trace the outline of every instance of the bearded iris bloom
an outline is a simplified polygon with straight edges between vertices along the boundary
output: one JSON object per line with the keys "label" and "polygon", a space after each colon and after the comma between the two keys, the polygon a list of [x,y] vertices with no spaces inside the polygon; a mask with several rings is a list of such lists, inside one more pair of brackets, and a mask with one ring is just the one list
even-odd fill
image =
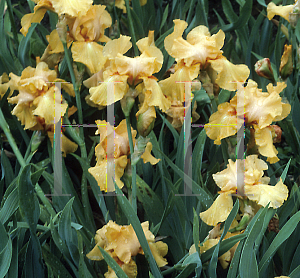
{"label": "bearded iris bloom", "polygon": [[[162,52],[155,46],[154,39],[154,31],[149,31],[148,37],[141,39],[136,43],[142,55],[133,58],[125,56],[124,55],[131,47],[130,37],[121,35],[120,38],[107,42],[103,49],[103,55],[108,59],[103,69],[97,74],[100,84],[91,84],[88,79],[83,83],[87,86],[90,87],[87,101],[99,106],[106,106],[121,100],[129,90],[130,87],[136,89],[136,95],[140,94],[144,94],[143,102],[139,112],[138,111],[137,116],[148,109],[148,107],[155,106],[162,110],[164,113],[170,106],[170,102],[162,92],[162,90],[153,74],[159,72],[162,66],[163,60]],[[107,96],[108,84],[110,82],[114,82],[114,87],[113,95],[109,100]]]}
{"label": "bearded iris bloom", "polygon": [[[131,225],[127,225],[121,226],[110,220],[108,223],[96,232],[95,239],[96,246],[87,254],[87,257],[92,260],[102,260],[103,257],[98,246],[102,248],[110,254],[116,261],[128,276],[129,277],[137,277],[137,267],[134,260],[131,258],[139,254],[144,254],[140,244],[133,228]],[[164,257],[168,252],[168,248],[167,244],[160,241],[155,242],[155,238],[149,229],[149,222],[147,221],[141,224],[144,233],[149,245],[151,252],[159,267],[166,265],[168,263]],[[105,274],[105,277],[115,277],[114,271],[110,268],[108,268],[108,273]]]}
{"label": "bearded iris bloom", "polygon": [[[281,180],[274,186],[267,185],[271,179],[267,177],[263,177],[264,171],[268,169],[267,165],[263,160],[258,159],[257,155],[251,155],[246,157],[245,161],[244,182],[244,192],[246,197],[250,200],[254,201],[259,205],[265,207],[270,202],[269,207],[276,208],[280,207],[287,198],[288,196],[288,190]],[[209,209],[201,213],[200,214],[200,218],[208,225],[215,226],[217,223],[225,221],[233,207],[233,202],[232,195],[237,191],[237,168],[236,163],[229,159],[228,164],[226,169],[216,174],[213,174],[213,178],[219,188],[220,188],[219,195]]]}
{"label": "bearded iris bloom", "polygon": [[[92,5],[85,15],[76,17],[66,17],[66,23],[69,28],[66,39],[69,46],[72,42],[71,50],[74,61],[82,63],[86,65],[89,71],[93,74],[101,70],[107,60],[102,53],[104,47],[97,42],[107,42],[111,39],[104,35],[105,29],[111,26],[112,20],[108,12],[105,10],[106,6],[102,5]],[[48,37],[50,49],[49,53],[59,53],[64,51],[63,45],[60,39],[57,29],[54,29]]]}
{"label": "bearded iris bloom", "polygon": [[[267,157],[269,162],[274,163],[278,161],[277,152],[273,144],[273,137],[275,136],[275,132],[272,126],[271,127],[272,122],[279,121],[287,117],[291,109],[290,105],[282,102],[282,99],[279,94],[286,86],[286,84],[278,82],[276,87],[271,84],[268,84],[267,89],[268,92],[262,92],[262,90],[257,88],[257,85],[254,81],[250,80],[245,88],[238,90],[235,96],[231,99],[230,103],[223,103],[218,106],[218,111],[210,116],[209,123],[204,126],[208,137],[212,139],[216,145],[221,144],[221,139],[234,135],[242,126],[245,119],[245,126],[252,126],[255,131],[255,142],[258,147],[259,152],[263,155]],[[238,96],[245,101],[242,103],[238,103]],[[244,114],[237,115],[237,111],[243,111]]]}
{"label": "bearded iris bloom", "polygon": [[[237,83],[244,82],[248,78],[250,71],[246,65],[234,65],[225,58],[222,54],[221,48],[223,47],[225,36],[224,32],[221,29],[217,34],[211,35],[207,27],[205,26],[199,26],[191,30],[187,36],[186,40],[181,37],[188,25],[185,21],[176,19],[173,33],[166,37],[164,42],[165,44],[165,48],[170,55],[175,58],[176,62],[179,64],[183,63],[183,64],[190,73],[190,78],[185,79],[184,81],[192,81],[192,78],[195,78],[195,71],[204,70],[211,67],[216,74],[215,83],[219,85],[222,88],[229,90],[237,90]],[[169,81],[163,81],[162,83]]]}
{"label": "bearded iris bloom", "polygon": [[[95,135],[100,134],[100,143],[96,146],[95,150],[96,158],[96,166],[89,168],[89,172],[93,175],[97,182],[101,190],[107,192],[111,192],[115,190],[115,188],[109,188],[107,181],[107,173],[114,169],[115,177],[115,181],[119,188],[123,188],[124,184],[121,180],[121,178],[128,163],[128,157],[130,153],[130,149],[128,135],[127,131],[126,120],[122,120],[120,124],[115,128],[114,128],[108,123],[104,120],[103,121],[97,120],[96,123],[98,125],[98,129]],[[153,165],[159,162],[159,160],[154,158],[150,153],[152,148],[152,143],[147,143],[149,144],[146,148],[142,156],[144,163],[149,162]],[[137,132],[131,128],[133,144],[135,144],[135,139]],[[113,139],[113,148],[109,149],[108,141]]]}
{"label": "bearded iris bloom", "polygon": [[92,5],[93,1],[91,0],[87,0],[83,1],[79,0],[71,0],[73,1],[65,0],[32,0],[37,4],[34,8],[34,13],[27,14],[22,17],[21,22],[22,27],[21,32],[25,37],[28,32],[28,30],[32,23],[40,23],[44,16],[47,10],[57,13],[59,15],[65,14],[72,17],[82,16],[86,14],[89,9]]}

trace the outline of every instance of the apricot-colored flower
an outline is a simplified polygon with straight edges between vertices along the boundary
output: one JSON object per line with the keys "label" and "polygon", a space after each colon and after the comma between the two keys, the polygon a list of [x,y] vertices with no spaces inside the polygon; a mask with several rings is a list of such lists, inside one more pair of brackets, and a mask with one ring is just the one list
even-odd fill
{"label": "apricot-colored flower", "polygon": [[172,33],[165,38],[165,48],[170,55],[178,62],[183,61],[186,67],[191,67],[192,65],[199,64],[201,70],[209,66],[211,66],[217,73],[216,83],[221,87],[228,90],[237,90],[237,82],[245,82],[250,73],[249,68],[245,65],[234,65],[231,63],[222,55],[223,51],[220,50],[224,44],[225,34],[221,29],[217,34],[211,35],[207,27],[201,25],[191,30],[187,36],[186,41],[181,37],[188,24],[184,20],[176,19],[173,33]]}
{"label": "apricot-colored flower", "polygon": [[59,15],[65,14],[72,17],[81,16],[85,15],[91,6],[93,2],[92,0],[80,1],[82,0],[33,0],[37,4],[34,8],[34,13],[30,13],[23,16],[21,20],[22,29],[19,31],[25,36],[26,36],[30,27],[32,23],[40,23],[44,16],[47,10],[57,13]]}
{"label": "apricot-colored flower", "polygon": [[[103,121],[97,120],[96,123],[98,125],[98,129],[95,135],[100,134],[100,143],[96,146],[95,150],[96,160],[96,165],[87,170],[92,174],[96,180],[101,190],[106,192],[110,192],[115,191],[114,186],[107,182],[108,177],[108,173],[114,173],[115,177],[115,181],[119,188],[123,188],[124,184],[121,180],[121,178],[128,163],[127,157],[130,153],[130,149],[127,128],[126,124],[126,120],[122,120],[120,124],[115,128],[114,128],[108,123],[104,120]],[[152,148],[152,144],[146,148],[144,156],[144,163],[149,162],[152,164],[156,164],[158,162],[150,153]],[[137,132],[131,128],[133,144],[135,144],[135,139]]]}
{"label": "apricot-colored flower", "polygon": [[[245,195],[248,199],[256,202],[260,205],[265,206],[270,202],[269,206],[275,208],[279,208],[288,197],[288,190],[281,180],[274,186],[268,186],[269,178],[263,176],[263,171],[268,168],[266,163],[262,160],[258,159],[257,155],[251,155],[246,157],[245,161],[244,180],[244,191]],[[233,207],[232,194],[236,192],[237,188],[237,161],[235,162],[229,159],[228,162],[227,168],[217,174],[213,174],[213,178],[220,189],[219,194],[220,194],[209,209],[200,213],[200,218],[208,225],[214,226],[219,222],[225,221]]]}
{"label": "apricot-colored flower", "polygon": [[[54,125],[55,105],[55,101],[54,94],[58,89],[53,82],[60,82],[64,80],[57,79],[56,71],[49,69],[47,64],[43,62],[39,62],[36,67],[37,68],[28,67],[23,70],[21,77],[17,76],[12,73],[9,75],[11,79],[8,83],[12,94],[16,90],[20,91],[18,95],[10,98],[8,98],[9,103],[17,104],[13,109],[12,114],[17,116],[23,126],[25,124],[25,129],[38,130],[45,129],[43,125]],[[72,96],[76,96],[75,95],[71,84],[61,83],[61,87]],[[62,116],[65,114],[68,104],[63,99],[63,105],[60,102],[56,104],[61,106],[61,112]]]}
{"label": "apricot-colored flower", "polygon": [[[94,74],[102,69],[107,59],[103,55],[103,46],[96,42],[108,42],[110,39],[104,35],[105,29],[111,26],[112,20],[108,12],[105,10],[106,6],[102,5],[92,5],[84,16],[76,17],[69,17],[65,20],[70,30],[67,33],[67,42],[68,46],[73,42],[71,50],[74,61],[84,63],[92,74]],[[59,53],[64,51],[63,45],[59,37],[57,29],[54,29],[48,37],[49,44],[51,49],[50,53]]]}
{"label": "apricot-colored flower", "polygon": [[269,162],[274,163],[279,160],[276,156],[277,152],[273,144],[273,137],[275,137],[274,129],[270,126],[272,122],[279,121],[287,117],[291,109],[290,105],[282,102],[282,99],[279,94],[286,86],[286,84],[282,82],[278,82],[276,87],[268,83],[267,88],[268,92],[262,92],[262,90],[257,88],[257,84],[250,79],[247,86],[238,90],[235,95],[230,101],[230,103],[223,103],[218,106],[218,111],[214,113],[210,116],[209,123],[204,126],[208,137],[215,141],[213,142],[219,145],[222,139],[236,134],[237,130],[243,125],[243,121],[245,121],[245,125],[254,127],[255,133],[255,142],[258,147],[259,152],[263,155],[267,157]]}
{"label": "apricot-colored flower", "polygon": [[[147,91],[151,94],[147,99],[147,106],[158,106],[162,111],[166,111],[170,107],[170,102],[164,95],[153,74],[158,72],[161,68],[163,61],[163,56],[160,50],[154,44],[154,31],[149,31],[148,37],[142,39],[137,42],[137,45],[142,55],[132,58],[123,55],[131,48],[130,37],[121,35],[120,38],[107,42],[103,49],[103,55],[108,59],[99,77],[103,83],[89,89],[90,95],[88,99],[97,105],[104,106],[109,105],[123,98],[128,90],[129,86],[136,86],[137,84],[142,82],[138,90],[141,94]],[[109,87],[107,84],[112,82],[111,91],[107,92]]]}
{"label": "apricot-colored flower", "polygon": [[[115,259],[125,272],[130,277],[136,277],[137,273],[136,266],[132,258],[138,254],[144,254],[140,244],[133,228],[131,225],[127,225],[121,226],[110,220],[106,225],[96,232],[95,241],[96,245],[87,255],[88,258],[92,260],[102,260],[103,257],[98,246],[102,248],[110,254]],[[166,265],[167,261],[163,257],[167,254],[168,248],[167,244],[160,241],[155,242],[155,238],[149,229],[149,222],[147,221],[141,224],[143,231],[148,242],[152,253],[159,267]],[[113,275],[104,277],[114,277],[110,268],[107,275]]]}

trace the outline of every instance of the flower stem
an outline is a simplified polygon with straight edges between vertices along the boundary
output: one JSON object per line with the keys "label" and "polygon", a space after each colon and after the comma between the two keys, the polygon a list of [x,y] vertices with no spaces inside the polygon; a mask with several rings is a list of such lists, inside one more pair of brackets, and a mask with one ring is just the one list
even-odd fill
{"label": "flower stem", "polygon": [[[77,108],[79,125],[83,125],[83,117],[81,101],[80,94],[77,82],[72,64],[72,58],[71,53],[67,45],[67,43],[62,41],[69,71],[75,94]],[[81,185],[82,205],[83,204],[84,214],[88,220],[89,218],[90,220],[91,210],[88,196],[87,183],[87,179],[84,173],[83,172],[82,178]],[[84,138],[83,126],[80,126],[79,129],[80,141],[79,145],[81,153],[81,157],[85,160],[87,161],[87,153]]]}
{"label": "flower stem", "polygon": [[[17,159],[20,164],[22,169],[26,166],[26,162],[23,157],[12,135],[10,131],[10,129],[6,121],[1,108],[0,109],[0,125],[5,134],[12,149]],[[41,188],[37,182],[34,186],[35,186],[35,190],[39,198],[42,202],[49,213],[54,217],[56,213],[49,201],[44,194],[43,190]]]}
{"label": "flower stem", "polygon": [[[134,211],[137,213],[137,194],[136,175],[136,165],[132,165],[131,163],[132,174],[132,178],[131,199],[131,203]],[[134,151],[133,140],[131,130],[130,120],[129,116],[125,116],[126,120],[127,129],[129,141],[130,151],[130,152],[131,159]],[[132,159],[131,160],[132,162]]]}

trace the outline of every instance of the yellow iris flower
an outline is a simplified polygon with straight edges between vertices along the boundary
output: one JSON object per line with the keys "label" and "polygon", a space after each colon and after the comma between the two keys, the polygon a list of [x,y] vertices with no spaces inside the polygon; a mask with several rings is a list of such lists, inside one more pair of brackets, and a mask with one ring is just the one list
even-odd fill
{"label": "yellow iris flower", "polygon": [[[69,46],[73,42],[71,50],[73,60],[85,64],[91,73],[94,74],[102,69],[107,59],[103,55],[103,46],[96,42],[106,42],[110,40],[104,33],[105,29],[111,26],[112,20],[108,12],[105,10],[106,6],[102,5],[92,5],[84,16],[76,17],[67,17],[67,23],[69,30],[67,33],[67,41]],[[64,52],[63,45],[55,28],[48,37],[49,44],[51,49],[50,54]]]}
{"label": "yellow iris flower", "polygon": [[[250,79],[246,87],[237,91],[236,95],[231,99],[230,103],[223,103],[218,106],[218,111],[210,116],[209,123],[204,126],[208,137],[212,139],[216,145],[221,144],[221,139],[231,136],[237,133],[237,130],[242,127],[244,119],[245,117],[245,125],[253,126],[255,130],[255,141],[261,154],[267,157],[269,162],[274,163],[278,161],[277,152],[273,144],[273,138],[275,134],[273,127],[270,126],[272,122],[279,121],[287,117],[291,109],[290,105],[282,102],[282,99],[279,94],[286,86],[286,84],[282,82],[278,82],[276,87],[271,84],[271,83],[267,85],[267,92],[262,92],[262,90],[257,88],[257,84]],[[237,111],[243,111],[243,114],[237,116]],[[243,102],[239,102],[238,98],[244,101]]]}
{"label": "yellow iris flower", "polygon": [[[132,258],[138,254],[144,254],[140,244],[133,228],[131,225],[125,225],[121,226],[110,220],[108,223],[96,232],[95,239],[96,246],[87,254],[87,257],[92,260],[102,260],[103,257],[98,247],[99,246],[109,253],[114,258],[129,277],[137,277],[137,266]],[[164,257],[168,253],[168,248],[167,244],[160,241],[155,242],[155,238],[149,229],[149,222],[147,221],[141,224],[143,231],[148,242],[152,253],[159,267],[166,265],[168,263]],[[113,270],[109,268],[107,274],[106,272],[105,277],[115,277]]]}
{"label": "yellow iris flower", "polygon": [[[220,87],[229,90],[237,90],[237,82],[245,82],[251,72],[246,65],[234,65],[231,63],[222,55],[223,51],[219,50],[223,47],[225,36],[224,32],[221,29],[218,33],[211,36],[210,32],[206,26],[198,26],[190,31],[185,40],[181,37],[188,25],[185,21],[176,19],[173,33],[166,37],[164,42],[166,51],[173,57],[174,57],[177,63],[183,62],[185,67],[187,67],[192,73],[196,69],[191,66],[198,65],[202,71],[210,65],[217,74],[217,77],[215,81]],[[193,81],[188,79],[187,79],[183,81]],[[194,76],[191,72],[190,77]]]}
{"label": "yellow iris flower", "polygon": [[[36,68],[28,67],[24,69],[20,77],[12,73],[9,75],[11,79],[8,83],[12,94],[16,90],[20,91],[18,95],[10,98],[8,98],[9,103],[17,104],[13,109],[12,114],[17,116],[22,125],[25,125],[25,129],[38,130],[42,130],[44,129],[43,125],[54,125],[54,119],[55,110],[54,99],[55,101],[54,95],[58,88],[54,86],[54,82],[61,82],[62,80],[57,78],[56,70],[50,70],[45,62],[41,62],[37,64]],[[72,96],[75,96],[72,84],[61,83],[61,87]],[[68,104],[63,100],[63,104],[57,103],[57,105],[61,105],[61,112],[63,116],[67,110]]]}
{"label": "yellow iris flower", "polygon": [[[64,99],[62,99],[62,104],[55,102],[55,94],[59,89],[55,86],[54,82],[61,82],[65,81],[58,78],[55,70],[49,70],[47,63],[36,61],[38,62],[36,68],[28,67],[24,69],[20,77],[12,73],[8,76],[12,79],[7,83],[10,89],[10,95],[12,95],[15,90],[19,91],[18,95],[13,97],[8,98],[8,102],[16,105],[11,113],[16,116],[20,120],[22,125],[25,125],[24,129],[37,130],[41,130],[46,131],[49,138],[53,146],[55,118],[54,120],[55,110],[55,105],[61,105],[61,116],[63,116],[66,112],[68,105]],[[68,153],[76,151],[78,146],[67,138],[63,133],[62,135],[62,151],[64,157]],[[65,90],[70,96],[75,96],[72,84],[65,83],[61,83],[61,88]],[[71,111],[76,112],[76,108],[69,109],[69,116]]]}
{"label": "yellow iris flower", "polygon": [[[170,106],[170,102],[164,95],[153,74],[159,72],[162,66],[163,60],[162,52],[155,46],[154,39],[154,31],[149,31],[148,37],[141,39],[136,43],[142,55],[132,58],[124,56],[124,55],[131,47],[130,37],[121,35],[120,38],[107,42],[103,49],[103,55],[108,59],[103,69],[97,74],[99,79],[102,83],[96,86],[91,87],[89,80],[84,81],[85,86],[90,87],[88,101],[90,101],[97,105],[104,106],[109,105],[123,98],[129,89],[129,85],[133,87],[139,85],[136,88],[139,93],[146,93],[150,94],[145,99],[147,106],[158,106],[164,113]],[[114,86],[112,90],[113,95],[110,95],[110,99],[107,98],[107,92],[110,82],[114,82]],[[145,111],[148,110],[146,106]]]}
{"label": "yellow iris flower", "polygon": [[83,1],[79,0],[32,0],[37,4],[34,8],[34,13],[27,14],[22,17],[21,22],[22,28],[20,31],[25,37],[32,23],[40,23],[44,16],[47,10],[57,13],[59,15],[65,14],[68,16],[74,17],[81,16],[85,15],[92,5],[93,1],[91,0],[87,0]]}
{"label": "yellow iris flower", "polygon": [[[246,197],[264,207],[270,202],[269,207],[276,208],[280,207],[287,198],[288,196],[288,190],[281,180],[274,186],[268,185],[270,179],[267,177],[263,177],[264,171],[268,169],[267,165],[263,160],[258,159],[257,155],[251,155],[246,157],[245,161],[244,182],[244,192]],[[215,226],[217,223],[225,221],[233,207],[233,201],[231,195],[235,193],[237,189],[237,167],[236,163],[229,159],[227,168],[217,174],[213,174],[213,178],[220,189],[219,195],[208,210],[200,213],[200,218],[208,225]]]}
{"label": "yellow iris flower", "polygon": [[[120,124],[115,128],[114,128],[108,123],[104,120],[103,121],[97,120],[96,123],[98,125],[98,129],[95,135],[100,134],[100,143],[96,146],[95,150],[96,160],[96,165],[87,170],[92,174],[96,180],[101,190],[106,192],[110,192],[115,191],[115,188],[108,188],[107,183],[107,174],[109,171],[114,169],[115,181],[119,188],[123,188],[124,184],[121,180],[121,178],[128,163],[127,157],[130,153],[130,149],[128,135],[127,131],[126,120],[122,120]],[[153,165],[159,162],[159,160],[154,158],[150,153],[152,149],[152,144],[149,142],[142,156],[144,163],[149,162]],[[112,150],[110,150],[107,141],[112,139],[112,137],[114,141]],[[131,132],[133,137],[133,144],[135,144],[135,139],[137,132],[131,128]]]}

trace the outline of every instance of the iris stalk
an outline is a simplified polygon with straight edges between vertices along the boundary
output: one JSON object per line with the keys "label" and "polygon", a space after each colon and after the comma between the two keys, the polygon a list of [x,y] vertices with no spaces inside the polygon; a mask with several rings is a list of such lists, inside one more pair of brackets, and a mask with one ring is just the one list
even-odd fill
{"label": "iris stalk", "polygon": [[[132,175],[132,179],[131,198],[131,203],[134,211],[137,213],[137,195],[136,176],[136,165],[132,165],[131,163]],[[130,153],[131,159],[134,152],[133,140],[131,130],[130,120],[129,116],[125,116],[126,120],[127,129],[129,142],[130,149]]]}

